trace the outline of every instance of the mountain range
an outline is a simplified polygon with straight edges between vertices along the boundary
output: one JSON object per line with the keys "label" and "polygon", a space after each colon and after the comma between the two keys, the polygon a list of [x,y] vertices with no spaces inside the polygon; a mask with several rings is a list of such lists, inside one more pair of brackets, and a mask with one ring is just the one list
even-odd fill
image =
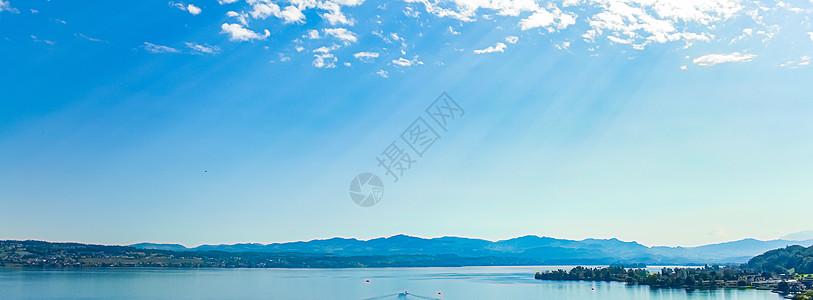
{"label": "mountain range", "polygon": [[694,247],[670,247],[660,246],[650,247],[634,242],[628,242],[615,239],[595,239],[573,240],[534,236],[532,235],[497,241],[471,238],[453,237],[423,238],[404,235],[362,240],[351,238],[335,238],[296,242],[261,244],[257,243],[206,245],[189,248],[179,244],[141,243],[130,245],[134,248],[179,251],[213,251],[236,252],[289,253],[322,254],[337,256],[382,256],[405,255],[442,255],[451,254],[463,257],[490,257],[548,264],[584,264],[643,263],[651,265],[674,265],[743,263],[755,256],[770,250],[792,245],[813,246],[813,239],[798,241],[781,239],[764,241],[753,239],[748,239]]}

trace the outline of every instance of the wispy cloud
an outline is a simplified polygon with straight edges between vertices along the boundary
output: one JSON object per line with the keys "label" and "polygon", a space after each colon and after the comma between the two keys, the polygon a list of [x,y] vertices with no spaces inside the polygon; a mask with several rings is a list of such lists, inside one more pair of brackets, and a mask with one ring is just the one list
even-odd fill
{"label": "wispy cloud", "polygon": [[203,44],[203,45],[191,42],[186,42],[185,45],[190,48],[193,52],[193,53],[200,54],[217,54],[221,52],[221,49],[217,46],[211,46],[207,44]]}
{"label": "wispy cloud", "polygon": [[476,50],[474,50],[474,53],[478,54],[491,53],[500,52],[504,52],[505,48],[507,47],[506,44],[502,43],[503,42],[498,42],[496,45],[488,47],[484,49]]}
{"label": "wispy cloud", "polygon": [[374,61],[374,59],[379,57],[379,53],[375,52],[359,52],[354,54],[354,57],[360,60],[360,61],[370,63]]}
{"label": "wispy cloud", "polygon": [[785,67],[793,69],[808,66],[810,63],[811,57],[809,56],[801,56],[799,60],[797,61],[792,60],[786,61],[786,62],[779,65],[781,67]]}
{"label": "wispy cloud", "polygon": [[55,42],[50,40],[40,39],[36,36],[34,35],[30,35],[30,36],[34,42],[41,42],[50,45],[54,45],[57,43]]}
{"label": "wispy cloud", "polygon": [[693,60],[693,63],[697,64],[697,65],[706,67],[724,63],[743,62],[750,62],[757,55],[751,54],[747,54],[736,52],[728,54],[710,54],[698,57]]}
{"label": "wispy cloud", "polygon": [[314,54],[315,58],[312,65],[318,68],[335,68],[335,63],[337,59],[333,54],[329,53],[323,53],[319,54]]}
{"label": "wispy cloud", "polygon": [[9,1],[4,1],[0,0],[0,12],[4,12],[15,13],[19,13],[19,10],[16,9],[11,7]]}
{"label": "wispy cloud", "polygon": [[80,37],[89,41],[96,42],[100,42],[107,43],[107,41],[95,38],[89,37],[82,33],[77,33],[76,36]]}
{"label": "wispy cloud", "polygon": [[357,41],[357,36],[352,32],[344,28],[330,28],[324,30],[325,36],[329,35],[334,37],[343,41],[347,44]]}
{"label": "wispy cloud", "polygon": [[180,52],[179,50],[171,47],[153,44],[154,43],[144,42],[142,47],[147,51],[151,53],[176,53]]}
{"label": "wispy cloud", "polygon": [[188,5],[182,3],[178,3],[171,1],[170,0],[169,4],[181,10],[186,11],[193,15],[197,15],[201,13],[202,9],[192,4],[188,4]]}
{"label": "wispy cloud", "polygon": [[423,64],[423,62],[419,60],[417,56],[416,56],[411,60],[405,58],[401,58],[394,60],[392,60],[392,63],[397,66],[406,67],[408,67],[414,65]]}

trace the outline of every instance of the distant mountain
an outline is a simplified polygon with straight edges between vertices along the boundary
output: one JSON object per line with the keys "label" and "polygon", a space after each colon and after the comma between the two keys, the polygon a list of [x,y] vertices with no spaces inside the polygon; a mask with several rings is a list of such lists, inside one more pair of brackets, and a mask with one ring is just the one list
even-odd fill
{"label": "distant mountain", "polygon": [[806,231],[802,231],[789,234],[782,237],[781,239],[788,240],[804,240],[813,239],[813,230],[804,230]]}
{"label": "distant mountain", "polygon": [[644,263],[652,265],[667,264],[744,263],[750,258],[769,250],[794,245],[813,246],[813,239],[802,241],[776,240],[764,241],[749,239],[695,247],[648,247],[635,242],[626,242],[615,239],[597,239],[573,240],[534,236],[531,235],[493,242],[487,240],[456,237],[444,237],[428,239],[403,235],[396,235],[391,237],[362,240],[351,238],[336,238],[298,242],[263,244],[204,245],[193,248],[189,248],[175,244],[162,244],[142,243],[130,245],[135,248],[180,251],[207,251],[320,254],[342,256],[438,255],[455,255],[461,257],[482,257],[509,258],[548,264],[608,264],[616,262],[633,263]]}
{"label": "distant mountain", "polygon": [[190,249],[182,245],[176,244],[166,244],[146,243],[140,243],[134,244],[129,246],[140,249],[162,250],[175,251],[190,251]]}

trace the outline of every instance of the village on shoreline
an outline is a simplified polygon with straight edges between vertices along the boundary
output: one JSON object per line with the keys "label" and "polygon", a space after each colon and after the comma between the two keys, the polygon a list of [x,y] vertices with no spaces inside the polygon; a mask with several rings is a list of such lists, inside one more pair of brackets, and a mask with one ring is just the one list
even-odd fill
{"label": "village on shoreline", "polygon": [[622,265],[614,265],[609,267],[599,268],[587,268],[579,266],[568,271],[560,269],[555,271],[537,272],[534,278],[540,280],[563,281],[601,281],[624,282],[629,285],[644,285],[654,288],[671,288],[691,290],[709,290],[726,288],[735,289],[749,289],[766,290],[783,295],[790,299],[811,299],[809,298],[802,298],[806,292],[810,297],[813,292],[813,274],[778,274],[765,271],[749,270],[739,266],[726,266],[722,267],[715,265],[695,268],[689,267],[662,268],[659,272],[651,272],[638,266],[631,268],[626,268]]}

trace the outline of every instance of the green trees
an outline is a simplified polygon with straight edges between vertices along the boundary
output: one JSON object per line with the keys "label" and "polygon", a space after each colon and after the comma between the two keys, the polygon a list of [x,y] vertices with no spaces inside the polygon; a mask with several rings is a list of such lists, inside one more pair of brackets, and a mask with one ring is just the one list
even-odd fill
{"label": "green trees", "polygon": [[735,282],[739,286],[747,286],[747,281],[735,281],[742,276],[753,276],[757,273],[730,266],[724,267],[715,266],[700,268],[664,268],[656,273],[650,273],[643,269],[625,269],[616,267],[600,268],[592,268],[576,267],[569,271],[559,270],[535,274],[535,279],[549,280],[619,281],[633,284],[648,285],[654,287],[659,287],[713,289],[725,286],[721,281]]}
{"label": "green trees", "polygon": [[772,250],[753,258],[746,263],[745,266],[752,269],[760,271],[778,273],[788,273],[792,268],[796,273],[813,274],[813,246],[807,248],[797,245],[780,249]]}
{"label": "green trees", "polygon": [[788,293],[790,289],[789,284],[788,282],[785,281],[779,282],[776,289],[784,293]]}
{"label": "green trees", "polygon": [[809,290],[804,293],[796,296],[792,299],[796,300],[813,300],[813,290]]}

